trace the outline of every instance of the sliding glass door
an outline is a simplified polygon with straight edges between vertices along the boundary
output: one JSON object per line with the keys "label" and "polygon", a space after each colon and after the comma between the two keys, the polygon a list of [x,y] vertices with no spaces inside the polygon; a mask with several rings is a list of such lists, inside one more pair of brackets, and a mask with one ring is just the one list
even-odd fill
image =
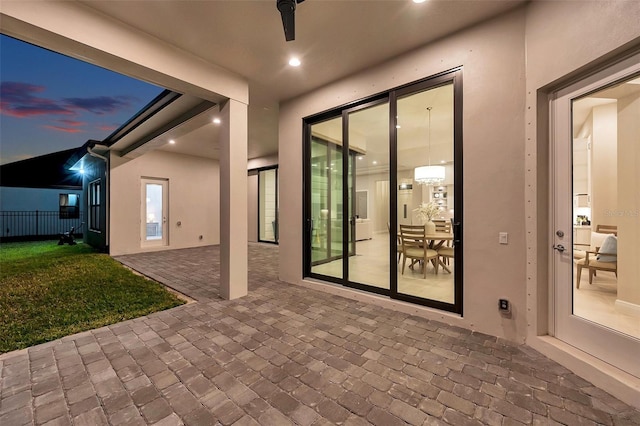
{"label": "sliding glass door", "polygon": [[[457,70],[367,99],[306,119],[305,132],[305,201],[304,266],[305,276],[455,312],[462,313],[461,162],[461,72]],[[425,241],[419,246],[430,257],[419,257],[405,248],[402,242],[402,225],[415,225],[425,230]],[[425,178],[421,173],[430,170],[439,173],[435,178]],[[429,215],[423,212],[430,207]]]}

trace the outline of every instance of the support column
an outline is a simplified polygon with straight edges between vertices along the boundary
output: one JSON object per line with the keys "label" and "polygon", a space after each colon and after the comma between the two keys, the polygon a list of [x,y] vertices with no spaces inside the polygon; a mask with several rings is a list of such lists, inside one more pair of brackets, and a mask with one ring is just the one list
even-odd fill
{"label": "support column", "polygon": [[231,99],[221,106],[220,117],[222,121],[220,136],[220,261],[221,268],[220,283],[220,294],[224,299],[231,300],[247,295],[248,289],[248,270],[247,195],[248,189],[247,170],[248,118],[247,105]]}

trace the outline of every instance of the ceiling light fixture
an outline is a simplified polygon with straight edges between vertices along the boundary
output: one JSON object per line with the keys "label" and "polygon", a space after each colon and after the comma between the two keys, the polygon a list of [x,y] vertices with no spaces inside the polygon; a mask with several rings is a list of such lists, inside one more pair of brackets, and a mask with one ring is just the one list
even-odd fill
{"label": "ceiling light fixture", "polygon": [[414,180],[420,184],[434,185],[442,183],[445,178],[445,166],[431,166],[431,113],[432,107],[427,107],[428,119],[428,165],[414,168]]}
{"label": "ceiling light fixture", "polygon": [[293,67],[297,67],[301,65],[301,63],[300,59],[296,57],[292,57],[289,61],[289,65]]}
{"label": "ceiling light fixture", "polygon": [[413,0],[413,2],[417,4],[422,3],[423,3],[427,0]]}
{"label": "ceiling light fixture", "polygon": [[215,118],[212,120],[214,124],[220,124],[221,122],[220,118],[216,118],[218,117]]}
{"label": "ceiling light fixture", "polygon": [[169,141],[170,144],[175,144],[175,140],[172,139],[170,140]]}

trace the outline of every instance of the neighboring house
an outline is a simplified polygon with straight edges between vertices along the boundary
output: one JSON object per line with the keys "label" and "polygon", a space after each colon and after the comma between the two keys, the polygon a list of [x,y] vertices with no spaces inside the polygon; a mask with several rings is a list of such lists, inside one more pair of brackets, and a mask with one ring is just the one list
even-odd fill
{"label": "neighboring house", "polygon": [[[608,1],[443,2],[369,2],[365,8],[347,1],[302,3],[299,28],[304,29],[295,43],[284,43],[280,26],[273,2],[162,2],[40,2],[37,9],[23,1],[3,1],[0,29],[7,34],[173,90],[152,107],[87,153],[85,191],[93,184],[95,212],[105,212],[91,224],[92,234],[112,255],[220,243],[220,295],[228,300],[247,295],[248,196],[247,171],[271,165],[246,165],[278,151],[278,192],[263,190],[264,197],[277,199],[277,212],[265,208],[264,218],[279,243],[279,278],[285,282],[367,302],[397,311],[410,322],[414,314],[531,346],[624,401],[640,406],[640,337],[586,317],[593,309],[578,310],[581,298],[596,286],[576,288],[571,255],[574,195],[594,195],[590,216],[595,225],[616,224],[619,241],[618,275],[611,278],[609,311],[617,321],[637,328],[640,311],[639,223],[638,120],[640,113],[640,2]],[[450,274],[438,274],[452,284],[441,292],[421,275],[405,286],[396,258],[397,225],[411,222],[412,209],[426,200],[440,201],[455,230]],[[573,194],[572,144],[575,137],[588,138],[593,148],[586,166],[596,176],[607,176],[606,183],[586,182],[579,193]],[[444,167],[444,179],[434,186],[416,172],[435,165]],[[352,242],[357,215],[369,221],[363,242]],[[284,65],[293,50],[305,55],[302,66],[293,70]],[[601,137],[600,117],[613,115],[607,122],[609,137]],[[377,238],[387,242],[368,252],[360,249]],[[369,321],[367,307],[353,325]],[[219,115],[221,126],[212,125],[209,112]],[[357,213],[350,197],[360,192]],[[255,149],[275,140],[275,149]]]}
{"label": "neighboring house", "polygon": [[77,149],[70,149],[7,164],[0,166],[0,227],[2,240],[13,240],[23,238],[43,238],[56,236],[60,233],[69,231],[72,227],[76,227],[78,233],[82,235],[82,175],[69,168],[78,160]]}

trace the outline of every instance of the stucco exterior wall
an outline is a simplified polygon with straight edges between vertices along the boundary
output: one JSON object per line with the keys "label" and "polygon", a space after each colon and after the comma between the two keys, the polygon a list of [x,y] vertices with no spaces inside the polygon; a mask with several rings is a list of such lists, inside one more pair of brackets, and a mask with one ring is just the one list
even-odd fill
{"label": "stucco exterior wall", "polygon": [[[127,160],[121,157],[111,156],[111,178],[110,199],[111,209],[110,224],[111,228],[110,255],[127,254],[155,250],[187,248],[220,243],[219,166],[217,161],[202,158],[159,151],[154,151],[132,160]],[[141,211],[141,177],[167,179],[169,183],[168,246],[160,247],[141,247],[140,235]],[[178,220],[182,225],[177,225]],[[198,239],[201,234],[203,239]]]}
{"label": "stucco exterior wall", "polygon": [[[522,8],[432,44],[283,104],[280,110],[280,147],[281,206],[280,257],[288,261],[280,263],[280,276],[284,281],[302,284],[302,165],[302,118],[307,116],[459,66],[463,66],[464,210],[464,316],[460,317],[413,305],[397,303],[399,307],[409,311],[512,340],[523,341],[526,335],[525,290],[524,179],[524,106],[525,97],[524,36],[525,13]],[[498,298],[508,298],[512,303],[512,317],[507,318],[500,315],[497,308]],[[498,245],[498,232],[509,232],[509,245]]]}

